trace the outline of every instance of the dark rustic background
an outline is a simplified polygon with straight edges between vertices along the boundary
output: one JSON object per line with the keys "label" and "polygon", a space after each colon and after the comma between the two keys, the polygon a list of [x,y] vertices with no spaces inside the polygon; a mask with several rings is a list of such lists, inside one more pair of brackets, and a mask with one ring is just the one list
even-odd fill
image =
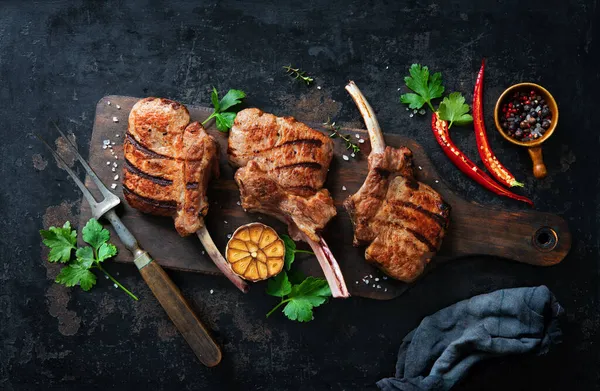
{"label": "dark rustic background", "polygon": [[[0,197],[0,390],[129,388],[232,390],[360,390],[372,388],[376,380],[393,374],[396,352],[403,336],[427,315],[461,299],[500,288],[547,284],[567,310],[563,320],[564,342],[544,357],[525,356],[497,359],[477,365],[456,390],[534,390],[597,389],[599,380],[598,243],[600,140],[593,122],[598,87],[598,22],[600,15],[596,1],[330,1],[252,2],[137,1],[49,1],[37,2],[5,1],[0,4],[0,163],[3,187]],[[411,136],[423,145],[448,183],[464,197],[488,205],[519,208],[514,202],[504,201],[474,184],[449,163],[431,136],[427,118],[411,118],[397,99],[409,64],[417,61],[443,73],[447,89],[464,92],[470,100],[481,57],[488,58],[485,86],[485,108],[491,142],[499,157],[524,183],[539,210],[562,214],[569,222],[575,239],[571,253],[560,266],[545,269],[494,259],[465,259],[440,267],[403,296],[388,303],[357,298],[331,302],[317,310],[314,322],[298,325],[278,315],[266,320],[264,315],[276,302],[258,286],[244,297],[223,278],[173,272],[171,276],[214,331],[225,352],[224,361],[215,369],[201,367],[132,266],[112,264],[107,267],[142,298],[137,304],[103,280],[89,293],[52,284],[57,269],[44,261],[38,229],[76,219],[80,195],[65,173],[59,170],[33,135],[36,131],[54,140],[46,121],[53,119],[74,134],[83,154],[87,152],[96,101],[105,95],[162,96],[193,104],[208,104],[210,87],[243,89],[249,93],[248,105],[307,121],[322,121],[330,117],[349,126],[362,126],[359,115],[343,88],[348,79],[354,79],[374,106],[384,131]],[[552,91],[561,109],[559,129],[543,148],[550,175],[543,181],[533,180],[528,154],[502,140],[493,128],[491,113],[496,99],[505,87],[520,81],[536,81]],[[315,84],[309,88],[286,77],[281,67],[291,63],[315,75]],[[474,159],[477,154],[471,130],[457,128],[452,130],[456,142]]]}

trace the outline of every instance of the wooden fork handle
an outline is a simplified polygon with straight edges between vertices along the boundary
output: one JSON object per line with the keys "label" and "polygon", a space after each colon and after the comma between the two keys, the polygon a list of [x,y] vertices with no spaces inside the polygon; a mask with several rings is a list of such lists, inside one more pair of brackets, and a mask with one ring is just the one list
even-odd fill
{"label": "wooden fork handle", "polygon": [[188,343],[200,361],[205,365],[209,367],[216,366],[221,361],[222,355],[219,347],[210,335],[206,327],[203,325],[177,287],[163,269],[157,262],[151,261],[138,270],[172,321]]}

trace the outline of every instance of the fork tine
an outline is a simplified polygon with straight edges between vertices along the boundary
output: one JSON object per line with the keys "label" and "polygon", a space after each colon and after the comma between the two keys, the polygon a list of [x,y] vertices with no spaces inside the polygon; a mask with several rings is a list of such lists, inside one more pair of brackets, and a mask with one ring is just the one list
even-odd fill
{"label": "fork tine", "polygon": [[43,139],[40,135],[36,133],[35,136],[49,149],[52,154],[63,166],[63,167],[74,181],[80,189],[89,203],[93,207],[98,204],[96,200],[91,193],[85,186],[78,177],[75,172],[71,169],[63,158]]}
{"label": "fork tine", "polygon": [[113,193],[108,190],[102,181],[101,181],[93,170],[78,152],[77,148],[69,139],[60,129],[53,120],[52,123],[57,130],[61,135],[67,142],[69,146],[72,151],[76,156],[79,161],[83,166],[87,173],[94,182],[98,188],[101,193],[106,197],[113,194]]}

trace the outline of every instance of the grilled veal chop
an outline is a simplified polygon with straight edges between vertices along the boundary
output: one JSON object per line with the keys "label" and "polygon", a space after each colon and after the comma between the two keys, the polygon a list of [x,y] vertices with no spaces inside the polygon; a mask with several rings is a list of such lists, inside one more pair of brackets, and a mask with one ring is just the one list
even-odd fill
{"label": "grilled veal chop", "polygon": [[422,272],[432,257],[439,249],[448,226],[450,207],[432,188],[416,180],[414,176],[411,151],[405,147],[397,148],[386,147],[380,127],[372,109],[356,85],[351,81],[346,87],[361,112],[368,130],[372,148],[369,158],[369,171],[366,179],[359,191],[347,199],[344,203],[354,225],[354,246],[368,244],[365,254],[366,260],[378,267],[391,277],[406,282],[414,281]]}
{"label": "grilled veal chop", "polygon": [[349,296],[340,268],[323,239],[319,233],[336,213],[333,201],[328,191],[323,186],[333,154],[333,143],[328,137],[291,117],[278,117],[254,108],[244,110],[238,113],[230,133],[229,140],[228,155],[232,164],[241,168],[236,171],[235,178],[240,190],[242,206],[247,210],[271,215],[288,224],[288,230],[293,239],[306,241],[313,249],[328,282],[334,297],[345,297]]}
{"label": "grilled veal chop", "polygon": [[213,243],[204,225],[203,218],[208,213],[207,185],[211,178],[219,175],[218,157],[219,151],[217,143],[198,122],[190,123],[189,112],[185,106],[172,100],[150,97],[138,101],[133,107],[129,115],[128,130],[124,144],[123,191],[126,200],[133,207],[145,213],[174,217],[176,230],[182,236],[197,233],[207,251],[215,263],[234,284],[243,291],[247,291],[247,286],[239,277],[234,274]]}

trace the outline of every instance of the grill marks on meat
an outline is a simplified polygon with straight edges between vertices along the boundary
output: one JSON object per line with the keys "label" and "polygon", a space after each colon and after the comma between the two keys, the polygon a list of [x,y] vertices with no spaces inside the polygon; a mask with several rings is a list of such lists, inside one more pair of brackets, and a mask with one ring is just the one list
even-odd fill
{"label": "grill marks on meat", "polygon": [[257,109],[247,109],[238,113],[229,137],[228,153],[232,165],[240,166],[235,175],[235,179],[240,189],[241,203],[244,209],[271,215],[287,223],[289,234],[296,240],[306,241],[313,249],[330,287],[333,297],[349,297],[349,293],[339,266],[325,242],[319,233],[337,212],[329,192],[323,186],[333,154],[333,142],[325,135],[290,117],[278,117],[263,112]]}
{"label": "grill marks on meat", "polygon": [[337,212],[328,190],[322,188],[326,179],[327,171],[333,155],[333,143],[327,136],[290,117],[277,117],[254,108],[244,110],[238,113],[229,137],[228,152],[231,163],[241,167],[235,174],[235,179],[240,189],[242,205],[246,210],[270,214],[302,231],[312,240],[319,242],[320,238],[317,234]]}
{"label": "grill marks on meat", "polygon": [[[350,215],[355,229],[354,242],[356,246],[368,244],[365,254],[367,260],[383,270],[386,274],[403,281],[410,282],[420,275],[431,258],[439,249],[447,227],[450,208],[443,200],[440,195],[428,186],[414,179],[412,169],[412,152],[406,147],[395,149],[387,146],[383,154],[370,154],[369,159],[369,172],[361,189],[345,201],[344,205]],[[381,172],[387,173],[382,177]]]}
{"label": "grill marks on meat", "polygon": [[124,148],[125,162],[123,170],[124,196],[131,206],[146,213],[175,217],[175,228],[182,237],[193,233],[203,226],[203,218],[208,210],[208,201],[206,195],[206,189],[209,181],[213,175],[218,176],[218,146],[213,138],[207,134],[203,127],[197,122],[191,123],[188,111],[183,105],[167,99],[157,98],[147,98],[141,100],[134,105],[129,117],[128,132],[125,139]]}
{"label": "grill marks on meat", "polygon": [[366,260],[378,267],[391,277],[407,282],[413,281],[420,275],[435,253],[439,250],[449,222],[450,207],[435,190],[415,179],[411,151],[405,147],[397,148],[385,147],[380,129],[372,110],[356,86],[351,82],[346,88],[351,94],[365,119],[372,143],[372,151],[369,157],[369,171],[365,181],[359,191],[345,200],[344,205],[350,216],[354,226],[354,246],[368,245],[365,254]]}

